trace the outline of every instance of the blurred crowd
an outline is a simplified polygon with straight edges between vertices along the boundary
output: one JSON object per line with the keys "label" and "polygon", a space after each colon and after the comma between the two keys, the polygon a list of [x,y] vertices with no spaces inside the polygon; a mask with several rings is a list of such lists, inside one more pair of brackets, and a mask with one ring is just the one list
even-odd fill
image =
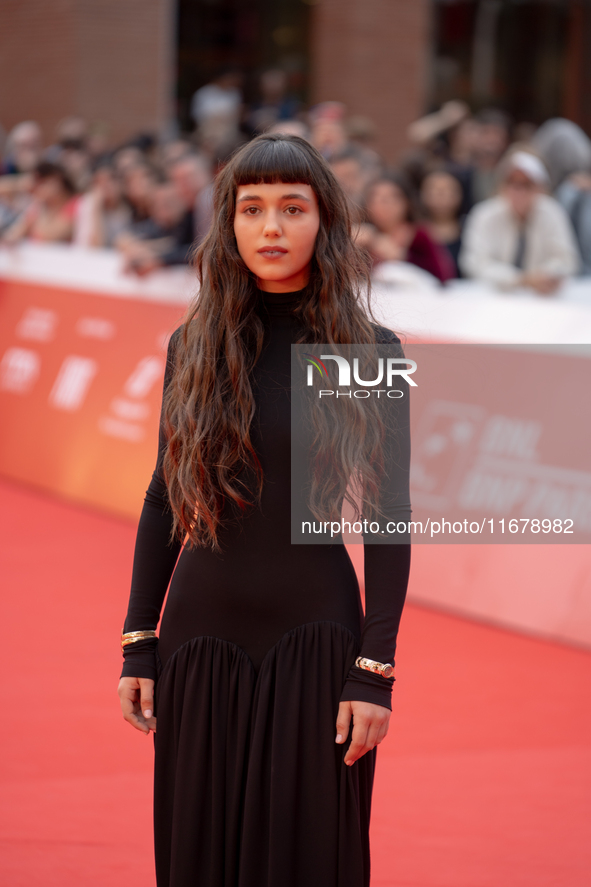
{"label": "blurred crowd", "polygon": [[378,123],[361,116],[350,115],[340,102],[325,102],[308,109],[288,92],[288,78],[276,68],[260,75],[258,100],[248,105],[243,101],[241,71],[229,68],[195,93],[191,106],[193,132],[165,140],[145,132],[123,144],[111,145],[107,126],[71,116],[58,125],[53,145],[44,145],[41,129],[33,120],[19,123],[6,137],[0,163],[0,244],[9,245],[24,239],[116,249],[122,254],[126,271],[143,276],[161,267],[188,263],[193,246],[204,237],[211,220],[213,183],[216,174],[238,146],[261,132],[288,132],[307,138],[327,159],[350,199],[358,242],[368,250],[375,270],[385,263],[409,263],[442,283],[459,277],[474,278],[507,290],[523,285],[542,295],[553,294],[567,278],[591,274],[591,140],[576,124],[560,117],[539,126],[512,121],[504,112],[490,107],[474,115],[463,102],[450,102],[408,127],[408,150],[392,168],[377,151]]}

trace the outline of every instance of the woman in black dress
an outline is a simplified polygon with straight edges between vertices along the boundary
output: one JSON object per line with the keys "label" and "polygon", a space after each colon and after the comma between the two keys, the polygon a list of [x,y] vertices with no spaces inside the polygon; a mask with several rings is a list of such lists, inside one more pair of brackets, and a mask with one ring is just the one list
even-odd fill
{"label": "woman in black dress", "polygon": [[[292,485],[291,344],[384,344],[400,349],[399,337],[372,321],[362,293],[368,270],[353,243],[347,200],[327,163],[309,143],[296,136],[264,135],[243,146],[216,178],[214,225],[195,256],[201,291],[169,342],[157,462],[139,521],[129,604],[122,635],[124,660],[119,692],[124,718],[143,733],[155,732],[154,833],[157,887],[366,887],[369,883],[369,819],[377,746],[388,731],[396,638],[407,587],[411,544],[365,544],[365,618],[355,571],[341,536],[325,544],[291,544],[291,506],[314,521],[318,513]],[[405,396],[397,404],[399,436],[381,464],[385,467],[376,500],[391,518],[409,520],[408,385],[400,385]],[[170,583],[158,637],[155,631]]]}

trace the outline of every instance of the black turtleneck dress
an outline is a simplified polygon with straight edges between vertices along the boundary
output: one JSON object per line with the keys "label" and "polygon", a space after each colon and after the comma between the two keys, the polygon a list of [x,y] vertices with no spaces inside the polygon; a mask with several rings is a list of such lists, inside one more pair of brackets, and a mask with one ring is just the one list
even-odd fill
{"label": "black turtleneck dress", "polygon": [[[257,409],[252,429],[253,442],[265,473],[261,506],[221,533],[222,554],[169,542],[172,518],[161,468],[165,439],[161,426],[157,466],[147,491],[137,533],[130,598],[123,631],[157,628],[167,589],[158,638],[125,646],[122,675],[155,679],[154,843],[157,887],[369,887],[369,820],[377,748],[372,749],[349,767],[343,763],[352,732],[343,745],[335,743],[337,713],[340,700],[360,700],[391,708],[392,680],[356,667],[357,655],[393,663],[399,623],[407,588],[410,563],[410,544],[365,545],[365,618],[355,571],[344,544],[291,544],[290,509],[291,477],[291,347],[301,332],[292,310],[301,293],[276,294],[259,292],[257,310],[265,325],[265,348],[254,370],[253,388]],[[407,427],[390,470],[390,482],[397,491],[398,513],[410,512],[408,477],[410,449]],[[400,343],[394,333],[376,325],[376,341]],[[164,387],[170,379],[176,334],[170,344]],[[400,415],[408,420],[408,394]]]}

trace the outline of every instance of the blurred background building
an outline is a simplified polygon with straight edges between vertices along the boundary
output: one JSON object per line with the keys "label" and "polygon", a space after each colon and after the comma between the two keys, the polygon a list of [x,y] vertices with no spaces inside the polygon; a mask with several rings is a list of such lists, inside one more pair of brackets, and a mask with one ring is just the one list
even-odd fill
{"label": "blurred background building", "polygon": [[406,145],[405,129],[414,118],[452,98],[466,100],[474,110],[492,104],[508,112],[513,119],[537,125],[551,117],[566,116],[588,131],[591,126],[591,5],[583,0],[297,0],[61,0],[3,0],[0,36],[0,120],[7,131],[24,118],[38,120],[47,139],[60,119],[69,115],[83,115],[118,141],[145,130],[167,133],[192,129],[191,104],[193,93],[230,66],[241,73],[245,102],[257,100],[260,72],[272,67],[286,72],[288,94],[307,105],[329,100],[344,102],[351,114],[364,116],[376,127],[376,149],[393,163]]}

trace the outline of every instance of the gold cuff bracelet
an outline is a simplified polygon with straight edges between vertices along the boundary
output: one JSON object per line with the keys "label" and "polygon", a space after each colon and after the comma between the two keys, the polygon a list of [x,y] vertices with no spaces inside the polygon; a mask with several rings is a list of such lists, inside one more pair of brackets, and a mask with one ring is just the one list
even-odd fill
{"label": "gold cuff bracelet", "polygon": [[360,668],[374,672],[386,678],[394,677],[394,668],[392,664],[388,663],[383,663],[370,659],[362,657],[358,657],[355,661],[355,665]]}
{"label": "gold cuff bracelet", "polygon": [[125,633],[121,632],[121,645],[122,651],[125,646],[147,638],[156,638],[157,636],[156,631],[152,630],[142,630],[138,631],[134,631]]}

